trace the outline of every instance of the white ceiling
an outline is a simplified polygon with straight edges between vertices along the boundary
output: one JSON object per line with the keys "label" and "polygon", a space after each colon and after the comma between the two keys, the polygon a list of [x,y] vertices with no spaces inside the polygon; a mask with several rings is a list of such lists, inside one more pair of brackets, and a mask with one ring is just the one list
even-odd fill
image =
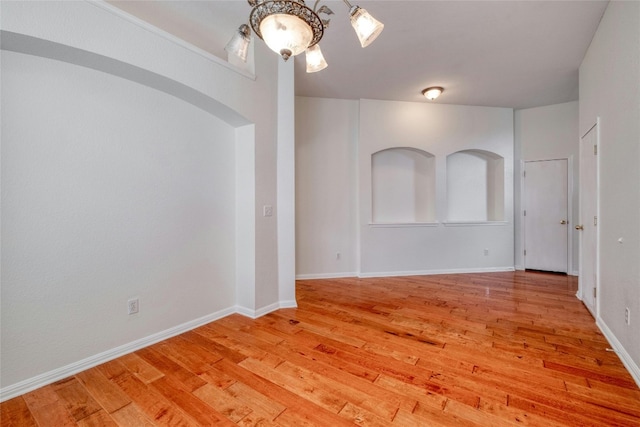
{"label": "white ceiling", "polygon": [[[369,47],[362,49],[349,23],[347,6],[341,1],[330,0],[319,3],[328,5],[335,13],[320,45],[330,67],[317,73],[306,74],[303,54],[296,59],[296,95],[353,99],[375,99],[426,102],[420,91],[429,86],[443,86],[445,91],[436,103],[526,108],[578,100],[578,69],[608,2],[591,0],[533,1],[416,1],[397,0],[375,1],[350,1],[365,8],[386,26],[383,32]],[[245,0],[225,1],[112,1],[115,5],[217,56],[225,57],[223,48],[236,27],[248,20],[250,7]],[[307,0],[307,5],[313,7],[314,0]],[[254,43],[264,43],[255,36]]]}

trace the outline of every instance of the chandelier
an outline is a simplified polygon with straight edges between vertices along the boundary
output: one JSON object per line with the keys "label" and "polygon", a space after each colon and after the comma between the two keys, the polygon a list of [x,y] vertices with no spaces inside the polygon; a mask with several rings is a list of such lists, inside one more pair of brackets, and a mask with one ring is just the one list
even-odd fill
{"label": "chandelier", "polygon": [[[316,0],[313,9],[307,7],[304,0],[247,0],[252,8],[249,19],[250,26],[246,24],[242,24],[224,49],[246,62],[248,50],[251,39],[251,30],[264,41],[269,48],[280,55],[286,61],[291,57],[305,52],[308,73],[319,71],[327,67],[327,63],[318,44],[329,25],[329,19],[322,19],[320,15],[330,15],[334,12],[325,5],[318,8],[320,0]],[[363,48],[372,43],[383,30],[384,25],[371,16],[366,10],[357,6],[353,6],[346,0],[342,0],[349,7],[350,21]]]}

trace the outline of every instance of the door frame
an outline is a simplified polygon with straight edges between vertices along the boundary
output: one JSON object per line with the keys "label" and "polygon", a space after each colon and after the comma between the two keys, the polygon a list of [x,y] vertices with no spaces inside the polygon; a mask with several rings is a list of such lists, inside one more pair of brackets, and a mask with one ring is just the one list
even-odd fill
{"label": "door frame", "polygon": [[542,161],[563,160],[567,160],[567,197],[568,201],[567,210],[567,219],[568,223],[567,232],[567,275],[578,276],[580,271],[574,270],[575,266],[573,261],[574,253],[573,235],[572,231],[575,224],[573,224],[574,210],[574,156],[571,155],[567,157],[541,158],[524,160],[520,160],[520,212],[516,214],[520,216],[520,222],[519,231],[521,244],[519,249],[522,262],[522,269],[526,270],[526,261],[523,252],[526,246],[526,240],[524,211],[526,186],[525,183],[526,179],[524,176],[526,162]]}
{"label": "door frame", "polygon": [[[601,127],[600,122],[600,117],[598,116],[595,121],[579,139],[579,151],[581,156],[583,147],[582,141],[585,136],[596,127],[596,132],[595,136],[596,140],[597,152],[595,164],[596,184],[595,192],[596,208],[596,215],[598,219],[598,224],[595,229],[596,250],[595,281],[594,285],[596,291],[596,295],[594,307],[595,313],[591,313],[596,320],[599,318],[601,293],[600,286],[600,228],[601,221],[600,212],[600,159],[601,155],[600,132]],[[578,290],[576,294],[577,298],[584,302],[583,298],[584,294],[582,275],[582,253],[583,249],[582,236],[579,234],[579,271]],[[582,205],[583,191],[579,191],[579,198],[578,207]],[[580,210],[578,212],[578,219],[579,223],[582,219]],[[580,186],[583,184],[580,181]]]}

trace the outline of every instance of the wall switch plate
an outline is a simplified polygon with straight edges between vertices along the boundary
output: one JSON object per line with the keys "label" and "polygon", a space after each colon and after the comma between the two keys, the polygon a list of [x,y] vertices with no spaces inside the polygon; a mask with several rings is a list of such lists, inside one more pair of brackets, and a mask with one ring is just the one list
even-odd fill
{"label": "wall switch plate", "polygon": [[127,305],[128,303],[128,314],[130,315],[135,314],[139,312],[139,301],[138,297],[133,299],[129,299]]}
{"label": "wall switch plate", "polygon": [[266,217],[271,217],[273,214],[273,207],[270,205],[264,205],[263,208],[263,216]]}

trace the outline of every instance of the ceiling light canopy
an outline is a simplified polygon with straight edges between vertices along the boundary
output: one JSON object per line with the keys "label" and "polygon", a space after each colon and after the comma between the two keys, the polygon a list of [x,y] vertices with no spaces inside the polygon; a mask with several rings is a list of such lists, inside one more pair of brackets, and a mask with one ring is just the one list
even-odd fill
{"label": "ceiling light canopy", "polygon": [[434,100],[440,96],[443,92],[445,90],[441,87],[430,87],[428,88],[423,90],[422,93],[428,100]]}
{"label": "ceiling light canopy", "polygon": [[[307,7],[304,0],[247,0],[252,8],[249,19],[249,25],[242,24],[224,49],[246,62],[248,47],[251,40],[250,34],[251,30],[266,43],[269,48],[282,56],[285,61],[294,56],[306,51],[307,67],[307,72],[314,72],[319,71],[327,67],[327,63],[323,56],[318,44],[322,38],[330,20],[320,18],[320,15],[330,15],[334,13],[326,6],[317,7],[320,0],[316,0],[313,9]],[[353,6],[346,0],[342,0],[350,9],[350,20],[363,49],[376,39],[383,29],[384,25],[371,16],[366,10],[357,6]]]}

